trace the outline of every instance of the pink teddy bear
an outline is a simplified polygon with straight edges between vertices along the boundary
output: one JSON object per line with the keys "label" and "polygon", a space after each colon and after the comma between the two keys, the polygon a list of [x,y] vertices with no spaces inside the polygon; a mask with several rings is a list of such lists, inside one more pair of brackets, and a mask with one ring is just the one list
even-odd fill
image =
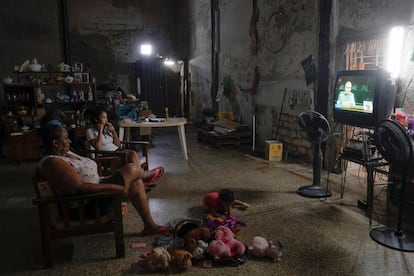
{"label": "pink teddy bear", "polygon": [[239,255],[243,255],[245,251],[245,247],[243,243],[234,238],[234,234],[229,228],[224,226],[221,226],[216,229],[215,237],[215,241],[212,241],[209,246],[207,251],[211,255],[216,258],[227,257],[231,257]]}

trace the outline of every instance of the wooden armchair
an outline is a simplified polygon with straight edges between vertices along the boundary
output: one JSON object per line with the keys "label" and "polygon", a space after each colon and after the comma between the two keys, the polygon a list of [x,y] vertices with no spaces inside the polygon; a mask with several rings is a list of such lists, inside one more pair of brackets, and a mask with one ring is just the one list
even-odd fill
{"label": "wooden armchair", "polygon": [[[57,195],[52,186],[40,178],[37,170],[33,176],[32,180],[36,196],[32,203],[37,206],[39,219],[43,260],[43,267],[48,268],[53,267],[52,252],[52,241],[56,239],[61,239],[76,236],[95,234],[109,232],[114,232],[116,257],[121,258],[125,257],[125,251],[123,227],[122,214],[121,208],[122,196],[122,192],[102,192],[98,193],[68,196]],[[113,202],[113,215],[101,215],[97,201],[105,198],[111,198]],[[85,211],[85,204],[93,201],[95,217],[93,220],[87,218]],[[79,220],[74,220],[70,219],[68,206],[74,203],[77,204]],[[99,159],[99,162],[109,162],[110,157],[103,160]],[[115,162],[119,162],[119,158],[111,157]]]}
{"label": "wooden armchair", "polygon": [[[120,141],[124,149],[132,150],[136,151],[140,159],[141,168],[147,171],[149,167],[148,154],[148,148],[150,143],[145,141]],[[83,155],[95,159],[95,157],[116,156],[121,160],[121,166],[127,163],[127,156],[124,151],[110,151],[96,150],[91,148],[86,150],[81,151],[81,155]],[[87,142],[87,148],[91,147]]]}

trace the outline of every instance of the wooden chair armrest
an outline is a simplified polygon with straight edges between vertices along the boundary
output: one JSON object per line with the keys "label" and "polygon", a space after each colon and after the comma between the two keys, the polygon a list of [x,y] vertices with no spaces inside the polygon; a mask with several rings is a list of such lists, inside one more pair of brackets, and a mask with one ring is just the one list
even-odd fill
{"label": "wooden chair armrest", "polygon": [[[146,170],[148,170],[148,150],[150,143],[145,141],[122,141],[121,143],[127,147],[124,150],[118,151],[92,150],[94,149],[84,150],[80,151],[80,154],[84,156],[89,156],[89,157],[93,156],[97,157],[106,156],[118,156],[121,162],[120,163],[121,166],[128,163],[128,155],[126,150],[133,150],[137,152],[141,152],[141,156],[145,157],[145,161],[141,161],[141,167]],[[95,159],[97,158],[92,158]]]}
{"label": "wooden chair armrest", "polygon": [[117,156],[125,154],[121,151],[114,151],[98,150],[94,150],[90,149],[88,150],[84,150],[80,151],[80,154],[83,156],[88,156],[92,154],[99,154],[105,156]]}
{"label": "wooden chair armrest", "polygon": [[[103,160],[109,161],[109,158],[114,158],[114,159],[118,158],[123,164],[127,160],[127,156],[125,152],[121,151],[114,151],[96,150],[83,150],[79,153],[83,156],[89,157],[90,158],[96,161]],[[96,157],[91,157],[93,155]]]}
{"label": "wooden chair armrest", "polygon": [[146,146],[150,145],[150,142],[144,141],[121,141],[121,144],[125,144],[128,145],[126,144],[135,145],[141,145]]}

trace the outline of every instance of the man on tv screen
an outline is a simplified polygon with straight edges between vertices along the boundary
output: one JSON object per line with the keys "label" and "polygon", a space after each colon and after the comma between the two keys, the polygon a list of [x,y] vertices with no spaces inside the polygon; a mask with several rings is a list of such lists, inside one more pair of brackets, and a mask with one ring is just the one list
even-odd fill
{"label": "man on tv screen", "polygon": [[349,81],[347,81],[345,85],[345,88],[339,93],[338,98],[336,103],[337,107],[348,107],[355,106],[355,97],[351,90],[352,90],[352,83]]}

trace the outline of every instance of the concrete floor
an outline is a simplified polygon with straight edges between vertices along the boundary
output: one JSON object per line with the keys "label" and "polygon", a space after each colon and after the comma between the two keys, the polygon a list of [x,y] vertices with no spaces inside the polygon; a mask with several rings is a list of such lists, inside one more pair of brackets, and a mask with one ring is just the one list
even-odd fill
{"label": "concrete floor", "polygon": [[[152,213],[157,223],[165,225],[177,220],[202,217],[201,202],[203,194],[226,187],[235,190],[237,197],[251,205],[247,211],[235,211],[235,215],[248,225],[242,228],[237,238],[248,246],[254,236],[259,235],[272,240],[283,240],[286,246],[285,255],[281,263],[272,263],[268,260],[250,258],[245,264],[238,267],[216,266],[210,270],[195,264],[186,274],[191,275],[255,275],[414,275],[414,255],[388,249],[371,240],[369,236],[370,229],[379,225],[378,221],[386,221],[385,186],[379,185],[375,187],[373,223],[371,227],[365,212],[357,207],[357,200],[366,198],[365,174],[358,166],[353,167],[348,174],[345,195],[340,198],[340,175],[329,174],[330,186],[333,196],[325,200],[302,198],[295,193],[298,188],[312,183],[312,171],[309,165],[290,162],[270,162],[250,155],[248,151],[231,147],[214,149],[197,142],[196,130],[187,125],[189,160],[185,161],[182,157],[176,131],[164,129],[155,130],[153,139],[154,147],[150,149],[150,168],[163,165],[168,174],[148,196]],[[147,249],[132,249],[127,246],[125,259],[115,259],[112,235],[97,235],[58,241],[54,243],[55,267],[49,271],[41,269],[39,230],[36,209],[30,204],[34,195],[29,176],[37,162],[11,163],[2,158],[0,165],[2,188],[0,195],[0,212],[3,223],[0,231],[1,245],[0,274],[9,275],[126,275],[146,274],[136,264],[136,260],[143,251],[150,249],[154,237],[138,237],[137,233],[142,229],[142,224],[132,207],[124,220],[125,238],[126,245],[132,242],[147,242]],[[323,186],[327,177],[326,171],[323,175]]]}

